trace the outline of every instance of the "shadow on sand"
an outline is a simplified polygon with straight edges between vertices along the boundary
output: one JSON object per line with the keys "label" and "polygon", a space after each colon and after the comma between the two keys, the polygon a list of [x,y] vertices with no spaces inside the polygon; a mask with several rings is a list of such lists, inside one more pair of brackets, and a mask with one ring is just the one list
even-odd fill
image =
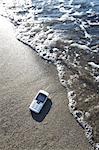
{"label": "shadow on sand", "polygon": [[46,116],[49,112],[51,108],[52,104],[52,101],[49,99],[47,99],[47,100],[39,114],[36,113],[32,111],[31,112],[33,119],[37,121],[38,122],[42,122]]}

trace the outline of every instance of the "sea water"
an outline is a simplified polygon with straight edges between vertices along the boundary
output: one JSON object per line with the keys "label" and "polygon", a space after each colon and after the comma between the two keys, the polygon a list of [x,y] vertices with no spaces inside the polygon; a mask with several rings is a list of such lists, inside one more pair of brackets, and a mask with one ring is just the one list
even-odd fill
{"label": "sea water", "polygon": [[66,89],[67,94],[69,102],[68,106],[70,111],[78,122],[84,128],[86,136],[95,149],[99,150],[99,88],[99,0],[38,0],[0,0],[0,14],[10,19],[10,21],[14,24],[16,31],[16,35],[17,39],[28,45],[40,55],[43,58],[49,62],[51,62],[56,66],[58,73],[59,79],[61,83]]}

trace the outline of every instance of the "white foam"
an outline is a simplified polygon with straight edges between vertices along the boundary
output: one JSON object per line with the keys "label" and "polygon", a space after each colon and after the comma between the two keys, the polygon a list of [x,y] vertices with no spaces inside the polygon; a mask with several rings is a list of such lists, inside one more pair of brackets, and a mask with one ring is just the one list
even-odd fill
{"label": "white foam", "polygon": [[87,21],[90,26],[99,26],[99,22],[98,21],[96,22],[92,22],[88,20],[89,21]]}
{"label": "white foam", "polygon": [[67,11],[64,7],[64,6],[60,7],[59,6],[59,11],[63,13],[66,13]]}
{"label": "white foam", "polygon": [[82,124],[84,117],[84,116],[83,112],[79,110],[75,110],[73,113],[73,116],[77,119],[75,120],[79,121],[79,124],[81,122]]}
{"label": "white foam", "polygon": [[95,5],[94,1],[89,3],[92,5],[90,6],[94,7]]}
{"label": "white foam", "polygon": [[71,16],[67,13],[63,15],[57,20],[62,21],[63,21],[63,22],[67,20],[75,21],[74,20],[76,19],[72,16]]}
{"label": "white foam", "polygon": [[82,16],[83,14],[83,12],[79,12],[77,11],[73,13],[72,12],[72,16]]}
{"label": "white foam", "polygon": [[98,68],[99,70],[99,65],[93,62],[88,62],[88,64],[92,66],[94,68]]}
{"label": "white foam", "polygon": [[96,82],[99,82],[99,75],[96,77],[95,78]]}
{"label": "white foam", "polygon": [[84,50],[90,50],[90,48],[88,46],[79,44],[77,43],[73,43],[69,46],[73,47],[77,47]]}
{"label": "white foam", "polygon": [[48,0],[47,3],[50,5],[52,2],[52,0]]}
{"label": "white foam", "polygon": [[77,95],[73,92],[75,91],[70,91],[69,90],[68,95],[69,104],[68,104],[70,112],[73,114],[74,111],[76,107],[76,103],[77,104],[75,100],[76,96]]}
{"label": "white foam", "polygon": [[91,14],[92,12],[92,8],[91,8],[85,12],[88,14]]}
{"label": "white foam", "polygon": [[62,0],[58,0],[60,3],[64,3],[66,1]]}
{"label": "white foam", "polygon": [[94,150],[99,150],[99,143],[96,143],[95,147],[97,148]]}
{"label": "white foam", "polygon": [[77,4],[77,5],[72,6],[77,9],[79,9],[81,6],[81,4]]}
{"label": "white foam", "polygon": [[85,37],[86,38],[90,38],[91,40],[91,36],[86,30],[86,26],[87,28],[86,22],[82,21],[81,22],[80,26],[83,31],[84,31]]}

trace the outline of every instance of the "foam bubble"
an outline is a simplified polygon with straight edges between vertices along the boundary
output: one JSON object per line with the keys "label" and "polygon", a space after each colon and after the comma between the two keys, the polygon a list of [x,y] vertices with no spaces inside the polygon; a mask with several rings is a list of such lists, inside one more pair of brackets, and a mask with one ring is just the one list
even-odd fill
{"label": "foam bubble", "polygon": [[98,68],[99,70],[99,65],[93,62],[88,62],[88,64],[94,68]]}
{"label": "foam bubble", "polygon": [[65,22],[63,21],[69,20],[74,21],[76,19],[72,16],[71,16],[67,13],[63,15],[59,18],[59,21]]}
{"label": "foam bubble", "polygon": [[90,50],[90,48],[88,46],[79,44],[77,43],[73,43],[69,46],[73,47],[77,47],[84,50]]}

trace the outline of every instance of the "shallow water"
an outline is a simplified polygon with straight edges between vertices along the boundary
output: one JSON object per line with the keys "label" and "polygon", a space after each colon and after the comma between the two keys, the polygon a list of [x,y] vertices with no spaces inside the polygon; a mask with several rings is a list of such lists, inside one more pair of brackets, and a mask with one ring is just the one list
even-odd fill
{"label": "shallow water", "polygon": [[9,18],[11,22],[15,25],[17,39],[30,46],[37,51],[39,55],[50,62],[52,62],[56,65],[60,81],[64,87],[66,87],[68,95],[69,103],[69,107],[70,111],[76,119],[85,130],[85,133],[90,143],[95,147],[99,141],[99,0],[80,0],[82,1],[74,0],[47,0],[49,1],[43,0],[17,0],[19,1],[11,0],[1,0],[0,9],[0,14],[4,16]]}

